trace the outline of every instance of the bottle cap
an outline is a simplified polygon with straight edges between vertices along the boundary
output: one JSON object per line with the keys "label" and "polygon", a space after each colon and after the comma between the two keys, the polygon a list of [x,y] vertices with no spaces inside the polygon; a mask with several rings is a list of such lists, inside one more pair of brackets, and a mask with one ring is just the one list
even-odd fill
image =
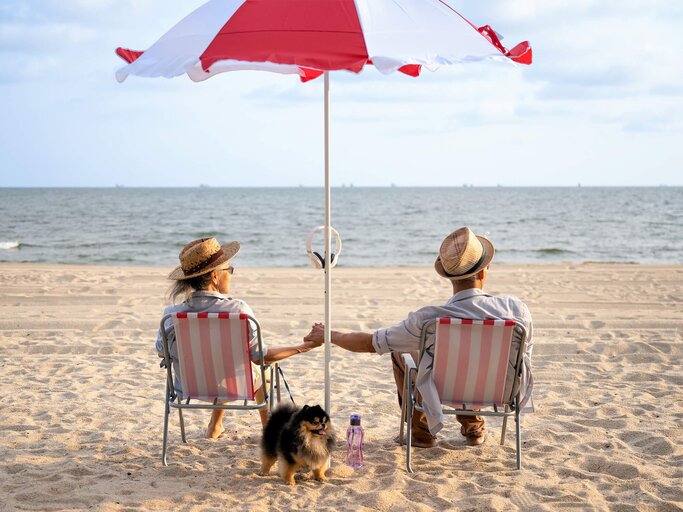
{"label": "bottle cap", "polygon": [[355,426],[359,426],[361,423],[361,416],[358,414],[352,414],[350,417],[350,425]]}

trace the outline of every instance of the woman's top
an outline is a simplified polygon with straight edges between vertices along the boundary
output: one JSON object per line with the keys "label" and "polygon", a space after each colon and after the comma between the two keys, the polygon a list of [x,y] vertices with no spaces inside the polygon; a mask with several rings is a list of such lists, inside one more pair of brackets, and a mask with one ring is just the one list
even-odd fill
{"label": "woman's top", "polygon": [[[195,291],[187,300],[181,303],[171,305],[165,308],[162,317],[177,312],[209,312],[214,313],[218,312],[243,313],[255,318],[253,311],[245,301],[233,298],[217,292],[207,291]],[[168,342],[169,351],[174,367],[175,381],[175,388],[180,391],[179,373],[177,366],[177,351],[175,334],[172,319],[168,318],[164,324]],[[252,361],[258,361],[260,357],[255,327],[250,323],[250,353]],[[163,356],[163,343],[160,329],[157,334],[157,338],[155,347],[158,354]],[[263,356],[267,355],[267,345],[262,341]]]}

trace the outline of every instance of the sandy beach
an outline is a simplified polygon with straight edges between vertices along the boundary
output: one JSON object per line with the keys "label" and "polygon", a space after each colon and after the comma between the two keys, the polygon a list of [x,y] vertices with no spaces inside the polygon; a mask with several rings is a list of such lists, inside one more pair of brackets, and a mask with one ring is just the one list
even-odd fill
{"label": "sandy beach", "polygon": [[[406,473],[403,449],[394,443],[399,417],[388,357],[332,350],[332,418],[340,438],[326,484],[299,475],[296,488],[289,488],[275,475],[260,477],[258,413],[226,413],[226,434],[214,442],[203,438],[208,412],[187,412],[188,444],[182,445],[176,415],[171,417],[169,467],[160,464],[164,377],[152,348],[168,285],[167,268],[51,265],[0,263],[0,381],[5,389],[0,400],[0,510],[342,510],[569,510],[662,511],[683,509],[683,368],[683,265],[558,264],[554,265],[494,265],[491,270],[487,292],[517,295],[528,303],[535,321],[534,396],[537,412],[523,417],[523,470],[514,470],[514,428],[500,447],[500,420],[489,420],[487,442],[479,448],[466,447],[454,420],[447,423],[435,448],[414,451],[414,475]],[[444,302],[450,296],[448,283],[427,268],[337,268],[333,274],[333,329],[371,330],[400,321],[408,312],[426,304]],[[246,299],[257,314],[270,345],[297,344],[313,322],[323,320],[322,274],[314,269],[239,268],[233,280],[233,295]],[[323,349],[286,360],[282,365],[298,404],[323,402]],[[343,465],[342,439],[351,413],[361,413],[366,433],[366,466],[356,471]]]}

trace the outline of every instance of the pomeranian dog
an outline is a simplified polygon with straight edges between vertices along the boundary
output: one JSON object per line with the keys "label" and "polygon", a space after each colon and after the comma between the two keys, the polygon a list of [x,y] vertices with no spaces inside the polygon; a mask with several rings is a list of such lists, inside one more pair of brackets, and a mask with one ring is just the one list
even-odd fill
{"label": "pomeranian dog", "polygon": [[328,414],[318,405],[312,406],[305,405],[301,408],[297,408],[291,405],[284,405],[275,410],[266,425],[263,434],[261,446],[262,450],[262,475],[268,475],[273,464],[278,460],[279,474],[288,485],[295,485],[294,475],[298,468],[307,467],[311,469],[315,479],[319,481],[325,481],[325,473],[329,466],[329,457],[335,442],[334,433]]}

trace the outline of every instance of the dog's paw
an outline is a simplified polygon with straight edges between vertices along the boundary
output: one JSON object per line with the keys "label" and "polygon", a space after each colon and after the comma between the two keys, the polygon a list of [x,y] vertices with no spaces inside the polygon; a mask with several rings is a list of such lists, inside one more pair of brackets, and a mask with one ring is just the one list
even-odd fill
{"label": "dog's paw", "polygon": [[325,475],[325,472],[320,470],[313,470],[313,478],[319,482],[323,482],[327,481],[327,479]]}

